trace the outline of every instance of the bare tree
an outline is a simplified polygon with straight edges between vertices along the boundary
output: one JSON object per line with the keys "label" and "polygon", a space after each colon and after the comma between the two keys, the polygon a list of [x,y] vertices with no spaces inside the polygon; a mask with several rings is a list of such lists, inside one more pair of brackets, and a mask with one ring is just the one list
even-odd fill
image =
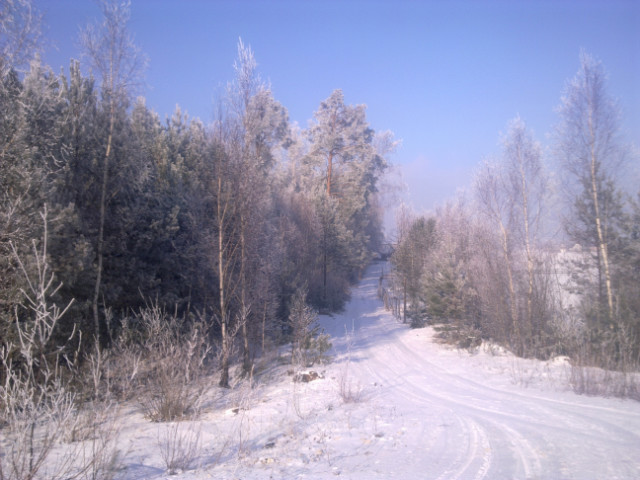
{"label": "bare tree", "polygon": [[33,6],[31,0],[0,0],[0,78],[3,82],[5,77],[11,70],[25,65],[37,52],[40,46],[41,28],[41,16]]}
{"label": "bare tree", "polygon": [[482,214],[488,219],[491,224],[496,226],[503,260],[503,264],[507,278],[510,319],[513,339],[521,339],[518,315],[516,288],[513,264],[513,240],[509,225],[512,205],[505,186],[505,174],[500,164],[485,162],[475,180],[475,189],[478,201]]}
{"label": "bare tree", "polygon": [[391,257],[391,261],[397,275],[402,289],[402,301],[403,305],[402,318],[404,324],[406,322],[408,294],[411,268],[414,260],[409,247],[408,236],[411,225],[415,220],[406,205],[402,204],[396,215],[396,225],[397,235],[394,252]]}
{"label": "bare tree", "polygon": [[[515,240],[517,250],[524,253],[526,268],[526,294],[522,294],[526,299],[526,311],[523,322],[528,333],[538,336],[543,327],[542,323],[546,317],[546,306],[542,305],[543,301],[538,302],[537,298],[543,299],[548,298],[547,292],[538,291],[544,283],[537,282],[537,273],[540,269],[540,256],[537,252],[540,242],[539,236],[541,231],[542,217],[548,194],[548,185],[547,178],[543,170],[541,148],[520,118],[517,117],[509,123],[508,131],[503,141],[503,160],[506,176],[506,187],[510,207],[510,229]],[[527,343],[531,342],[534,338],[528,338]]]}
{"label": "bare tree", "polygon": [[[481,212],[490,222],[486,235],[496,234],[500,241],[502,262],[494,263],[503,267],[506,276],[511,324],[511,342],[520,355],[531,351],[533,344],[537,342],[547,315],[545,301],[548,292],[541,291],[545,283],[539,281],[540,257],[538,253],[539,237],[543,208],[546,202],[547,182],[542,168],[541,149],[520,117],[510,121],[503,142],[502,159],[495,163],[485,163],[476,179],[476,193]],[[485,251],[487,264],[491,264],[493,252]],[[488,305],[497,301],[486,298],[484,303]],[[495,278],[493,290],[500,283]],[[491,289],[486,289],[486,293],[490,294]]]}
{"label": "bare tree", "polygon": [[104,232],[110,173],[109,168],[112,155],[117,110],[127,99],[129,90],[137,80],[146,62],[145,58],[134,44],[127,27],[130,16],[130,3],[114,0],[101,0],[100,5],[104,19],[101,25],[89,25],[81,34],[81,42],[92,66],[101,76],[103,94],[107,105],[109,123],[105,151],[103,159],[99,209],[99,227],[97,243],[97,265],[96,278],[92,304],[96,340],[99,344],[100,332],[100,320],[98,307],[103,271],[104,245]]}

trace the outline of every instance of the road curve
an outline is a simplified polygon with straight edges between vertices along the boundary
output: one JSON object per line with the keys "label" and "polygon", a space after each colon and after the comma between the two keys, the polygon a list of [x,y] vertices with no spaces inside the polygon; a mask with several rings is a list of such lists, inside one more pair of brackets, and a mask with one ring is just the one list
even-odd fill
{"label": "road curve", "polygon": [[[402,457],[395,463],[408,466],[406,472],[424,471],[423,479],[640,479],[640,402],[579,396],[565,392],[546,392],[514,386],[489,386],[473,367],[466,370],[454,367],[455,356],[439,354],[444,347],[434,344],[429,338],[429,330],[409,330],[384,311],[376,293],[381,267],[380,263],[369,268],[343,313],[325,321],[324,326],[333,335],[336,354],[348,358],[350,374],[369,389],[370,400],[383,408],[393,408],[396,415],[401,416],[404,426],[402,447],[396,453]],[[397,478],[402,478],[402,472],[394,472]]]}

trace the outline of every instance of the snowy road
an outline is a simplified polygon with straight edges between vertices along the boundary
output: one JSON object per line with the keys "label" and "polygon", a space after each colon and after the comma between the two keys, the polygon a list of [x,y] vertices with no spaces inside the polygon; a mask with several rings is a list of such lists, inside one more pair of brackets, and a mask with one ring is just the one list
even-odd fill
{"label": "snowy road", "polygon": [[370,462],[360,463],[360,478],[391,476],[395,478],[461,479],[640,479],[640,404],[636,402],[579,396],[567,391],[518,387],[507,375],[491,376],[481,363],[506,360],[485,355],[473,356],[433,343],[431,329],[409,330],[384,311],[376,295],[378,278],[382,267],[374,265],[368,271],[343,313],[334,317],[323,317],[323,326],[334,338],[334,347],[351,381],[362,385],[373,415],[382,426],[376,426],[381,431],[394,431],[401,440],[395,444],[379,442]]}

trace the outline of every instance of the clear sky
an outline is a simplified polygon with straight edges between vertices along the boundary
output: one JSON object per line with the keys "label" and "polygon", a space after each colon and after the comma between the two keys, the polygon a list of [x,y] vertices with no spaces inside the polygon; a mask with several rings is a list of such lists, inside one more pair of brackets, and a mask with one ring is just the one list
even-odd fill
{"label": "clear sky", "polygon": [[[548,137],[558,119],[555,112],[566,82],[578,72],[580,48],[600,59],[609,74],[609,92],[621,101],[624,128],[628,140],[640,146],[640,0],[554,1],[355,1],[307,0],[285,1],[133,0],[130,30],[150,61],[141,95],[147,99],[147,105],[165,118],[179,105],[188,114],[208,122],[213,117],[214,102],[232,76],[238,37],[253,48],[261,76],[270,82],[274,95],[289,111],[290,119],[305,127],[319,105],[335,88],[342,88],[347,104],[367,104],[367,116],[374,130],[392,130],[403,145],[392,159],[400,167],[409,190],[408,201],[418,209],[429,209],[470,185],[473,171],[482,159],[500,152],[498,141],[509,120],[520,115],[544,146],[550,144]],[[100,17],[98,6],[90,0],[35,0],[35,4],[46,16],[44,61],[55,69],[68,68],[70,58],[79,58],[78,28]]]}

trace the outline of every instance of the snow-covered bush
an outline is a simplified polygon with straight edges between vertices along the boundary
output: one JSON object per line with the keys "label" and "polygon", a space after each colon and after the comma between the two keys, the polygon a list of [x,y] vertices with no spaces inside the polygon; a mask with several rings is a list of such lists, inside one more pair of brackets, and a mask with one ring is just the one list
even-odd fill
{"label": "snow-covered bush", "polygon": [[435,329],[438,333],[438,338],[447,343],[455,344],[458,348],[472,350],[480,346],[482,342],[482,334],[478,329],[461,322],[457,322],[455,323],[435,325]]}
{"label": "snow-covered bush", "polygon": [[168,475],[174,475],[181,471],[188,470],[192,465],[194,461],[199,454],[200,448],[200,430],[181,429],[182,422],[175,422],[172,424],[167,424],[163,429],[158,431],[157,445]]}
{"label": "snow-covered bush", "polygon": [[294,295],[291,304],[289,317],[292,334],[292,352],[291,357],[292,363],[307,366],[311,366],[317,363],[325,363],[329,360],[325,353],[331,348],[330,337],[320,327],[317,322],[318,318],[317,312],[306,303],[306,291],[300,288]]}
{"label": "snow-covered bush", "polygon": [[158,422],[175,420],[196,413],[201,399],[208,388],[202,380],[204,373],[204,362],[211,350],[206,340],[207,336],[203,331],[203,327],[198,323],[187,325],[175,316],[170,315],[157,304],[152,304],[139,312],[135,319],[140,337],[139,351],[140,353],[139,380],[141,392],[140,403],[144,413],[150,420]]}
{"label": "snow-covered bush", "polygon": [[47,251],[47,215],[45,207],[42,217],[44,224],[43,240],[39,244],[33,241],[33,257],[27,265],[12,244],[13,253],[25,280],[26,288],[23,292],[22,309],[14,312],[14,324],[17,342],[0,342],[0,480],[11,480],[33,479],[44,469],[47,478],[59,478],[66,474],[71,467],[73,455],[64,455],[56,460],[55,465],[47,462],[51,452],[72,422],[75,412],[75,396],[64,377],[62,366],[64,345],[54,349],[51,344],[58,322],[70,306],[61,309],[51,299],[62,285],[55,286],[55,278],[49,267]]}

